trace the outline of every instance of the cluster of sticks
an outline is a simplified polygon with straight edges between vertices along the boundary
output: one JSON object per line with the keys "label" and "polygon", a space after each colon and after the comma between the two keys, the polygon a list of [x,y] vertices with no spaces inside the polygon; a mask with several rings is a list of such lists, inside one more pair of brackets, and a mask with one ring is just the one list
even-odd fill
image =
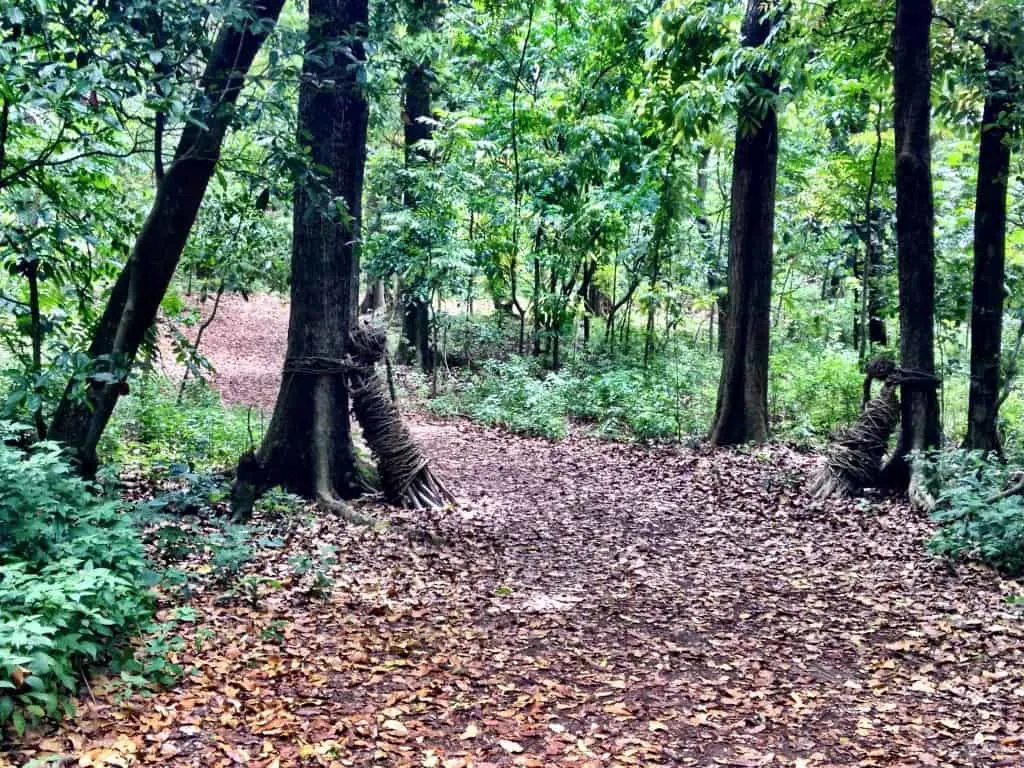
{"label": "cluster of sticks", "polygon": [[[864,388],[865,400],[862,412],[856,421],[837,435],[830,446],[824,464],[812,478],[807,490],[813,497],[826,498],[847,496],[878,485],[889,439],[900,419],[900,405],[897,395],[897,390],[902,380],[899,369],[888,358],[876,358],[868,364]],[[873,379],[883,380],[883,385],[878,395],[869,400],[870,384]]]}
{"label": "cluster of sticks", "polygon": [[363,323],[350,334],[350,351],[355,364],[346,371],[353,408],[364,437],[376,460],[384,494],[390,503],[409,509],[438,509],[454,502],[454,498],[439,478],[432,472],[427,458],[402,421],[401,416],[375,366],[386,354],[386,336],[384,330]]}

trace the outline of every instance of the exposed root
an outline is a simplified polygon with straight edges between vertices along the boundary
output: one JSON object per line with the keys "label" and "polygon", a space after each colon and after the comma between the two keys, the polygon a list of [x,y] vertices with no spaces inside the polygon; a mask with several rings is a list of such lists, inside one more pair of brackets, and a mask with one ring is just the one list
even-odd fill
{"label": "exposed root", "polygon": [[1024,475],[1017,475],[1013,483],[1003,490],[993,495],[986,499],[985,504],[992,504],[1009,497],[1020,494],[1024,494]]}
{"label": "exposed root", "polygon": [[337,496],[331,476],[330,467],[331,450],[330,411],[332,400],[330,393],[330,380],[326,377],[320,377],[314,388],[314,427],[313,432],[316,492],[317,500],[321,505],[337,514],[350,523],[362,525],[372,525],[376,523],[376,519],[357,512]]}
{"label": "exposed root", "polygon": [[357,525],[373,527],[377,526],[380,522],[377,518],[360,513],[335,495],[331,489],[323,489],[317,488],[317,502],[325,508],[341,517],[348,522]]}
{"label": "exposed root", "polygon": [[931,511],[936,505],[936,500],[930,491],[924,477],[919,469],[911,467],[910,480],[908,488],[908,498],[912,508],[922,511]]}

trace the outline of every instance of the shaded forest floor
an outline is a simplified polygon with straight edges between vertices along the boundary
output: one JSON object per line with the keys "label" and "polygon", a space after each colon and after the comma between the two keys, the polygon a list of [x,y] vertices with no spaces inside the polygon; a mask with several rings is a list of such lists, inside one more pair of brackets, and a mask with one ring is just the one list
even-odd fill
{"label": "shaded forest floor", "polygon": [[[437,517],[389,510],[370,500],[362,507],[392,523],[383,530],[351,527],[325,515],[272,521],[285,546],[261,553],[253,573],[280,578],[281,586],[265,585],[256,600],[223,601],[214,590],[197,592],[179,660],[195,672],[168,691],[119,701],[98,687],[80,703],[81,717],[32,747],[81,756],[73,765],[432,766],[1018,766],[1024,761],[1024,628],[1018,608],[1005,600],[1017,587],[978,567],[945,565],[925,556],[928,521],[893,502],[818,504],[801,496],[801,485],[817,459],[777,445],[750,452],[638,447],[578,437],[554,443],[412,414],[413,429],[460,500],[459,508]],[[287,308],[267,297],[248,304],[231,298],[207,333],[204,350],[218,368],[217,384],[228,401],[272,405],[284,347]],[[290,558],[325,543],[339,548],[329,597],[317,600],[287,578]],[[430,544],[417,534],[425,528],[440,540]]]}

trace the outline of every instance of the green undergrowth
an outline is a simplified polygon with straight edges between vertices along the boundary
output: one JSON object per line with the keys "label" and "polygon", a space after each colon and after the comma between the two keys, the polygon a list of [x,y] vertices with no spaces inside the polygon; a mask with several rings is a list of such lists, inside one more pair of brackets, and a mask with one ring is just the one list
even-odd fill
{"label": "green undergrowth", "polygon": [[153,607],[151,574],[140,539],[121,502],[73,474],[56,444],[42,443],[28,453],[0,443],[0,527],[5,533],[0,542],[0,730],[9,727],[20,734],[32,720],[58,717],[71,711],[70,698],[79,688],[84,670],[96,664],[115,662],[126,670],[135,657],[129,640],[149,625]]}
{"label": "green undergrowth", "polygon": [[162,467],[186,466],[191,470],[206,471],[233,467],[239,457],[261,439],[265,419],[258,409],[226,406],[213,388],[203,381],[190,382],[179,399],[177,382],[153,374],[139,377],[133,384],[132,393],[121,399],[101,444],[101,452],[106,460],[122,464]]}
{"label": "green undergrowth", "polygon": [[929,543],[929,550],[936,555],[955,560],[977,560],[1013,577],[1024,575],[1024,496],[1019,493],[1002,494],[1019,480],[1021,467],[977,451],[950,450],[917,457],[915,461],[929,481],[937,503],[931,517],[937,525],[937,531]]}
{"label": "green undergrowth", "polygon": [[678,439],[695,434],[704,415],[702,405],[708,401],[704,393],[697,394],[709,379],[698,375],[700,360],[693,365],[660,362],[647,370],[617,365],[609,359],[569,366],[557,372],[545,371],[537,359],[512,356],[506,361],[486,361],[479,371],[464,378],[453,380],[450,391],[426,403],[433,412],[448,415],[463,415],[486,424],[502,426],[518,433],[558,439],[565,436],[571,422],[582,423],[598,435],[613,438],[633,437],[644,440]]}
{"label": "green undergrowth", "polygon": [[[576,423],[601,436],[614,439],[691,441],[705,436],[713,418],[720,365],[718,356],[703,347],[678,344],[655,357],[645,369],[639,351],[617,356],[598,354],[578,358],[557,371],[546,370],[538,358],[513,356],[505,360],[487,360],[475,372],[454,374],[443,393],[427,401],[428,409],[443,415],[462,415],[486,424],[498,425],[519,433],[558,439],[566,435],[570,424]],[[857,417],[862,383],[856,356],[841,349],[825,346],[778,345],[774,353],[770,387],[770,417],[777,436],[799,442],[821,442],[835,426]]]}
{"label": "green undergrowth", "polygon": [[[101,446],[103,483],[85,481],[73,472],[56,443],[39,443],[27,452],[21,446],[28,428],[8,422],[0,425],[0,618],[0,739],[18,737],[36,722],[73,715],[73,701],[91,674],[100,672],[127,693],[172,683],[188,672],[173,660],[183,641],[177,627],[179,620],[155,621],[155,608],[186,601],[198,586],[220,590],[230,599],[251,599],[267,585],[252,573],[259,551],[282,546],[266,523],[303,510],[298,499],[279,493],[268,494],[258,505],[259,524],[232,525],[226,515],[229,480],[226,472],[260,435],[258,415],[223,405],[216,393],[200,382],[188,386],[179,401],[176,383],[152,375],[132,380],[132,394],[123,398]],[[318,558],[299,566],[314,593],[328,588]]]}

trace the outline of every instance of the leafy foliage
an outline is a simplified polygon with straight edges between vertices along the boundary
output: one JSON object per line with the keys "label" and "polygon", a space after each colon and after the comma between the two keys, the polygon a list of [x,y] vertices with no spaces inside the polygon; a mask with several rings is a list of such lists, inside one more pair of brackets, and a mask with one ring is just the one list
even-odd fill
{"label": "leafy foliage", "polygon": [[976,559],[1013,576],[1024,574],[1024,495],[1014,493],[998,498],[1005,487],[1019,479],[1019,473],[991,456],[974,451],[945,451],[932,456],[917,458],[938,488],[937,506],[931,517],[941,526],[928,545],[935,554],[946,557]]}
{"label": "leafy foliage", "polygon": [[6,445],[0,445],[0,528],[6,533],[0,541],[0,726],[10,722],[18,733],[25,729],[27,719],[54,717],[69,709],[68,697],[77,691],[80,673],[87,665],[132,654],[126,640],[147,625],[153,605],[148,592],[148,571],[138,535],[118,502],[98,494],[96,489],[73,474],[56,445],[42,443],[28,455]]}
{"label": "leafy foliage", "polygon": [[104,443],[107,452],[122,462],[137,462],[175,473],[221,469],[229,465],[250,447],[251,440],[260,436],[249,434],[254,429],[252,412],[239,408],[226,408],[221,404],[219,394],[202,381],[194,381],[186,387],[180,398],[173,383],[160,376],[142,376],[136,382],[133,394],[124,399]]}

